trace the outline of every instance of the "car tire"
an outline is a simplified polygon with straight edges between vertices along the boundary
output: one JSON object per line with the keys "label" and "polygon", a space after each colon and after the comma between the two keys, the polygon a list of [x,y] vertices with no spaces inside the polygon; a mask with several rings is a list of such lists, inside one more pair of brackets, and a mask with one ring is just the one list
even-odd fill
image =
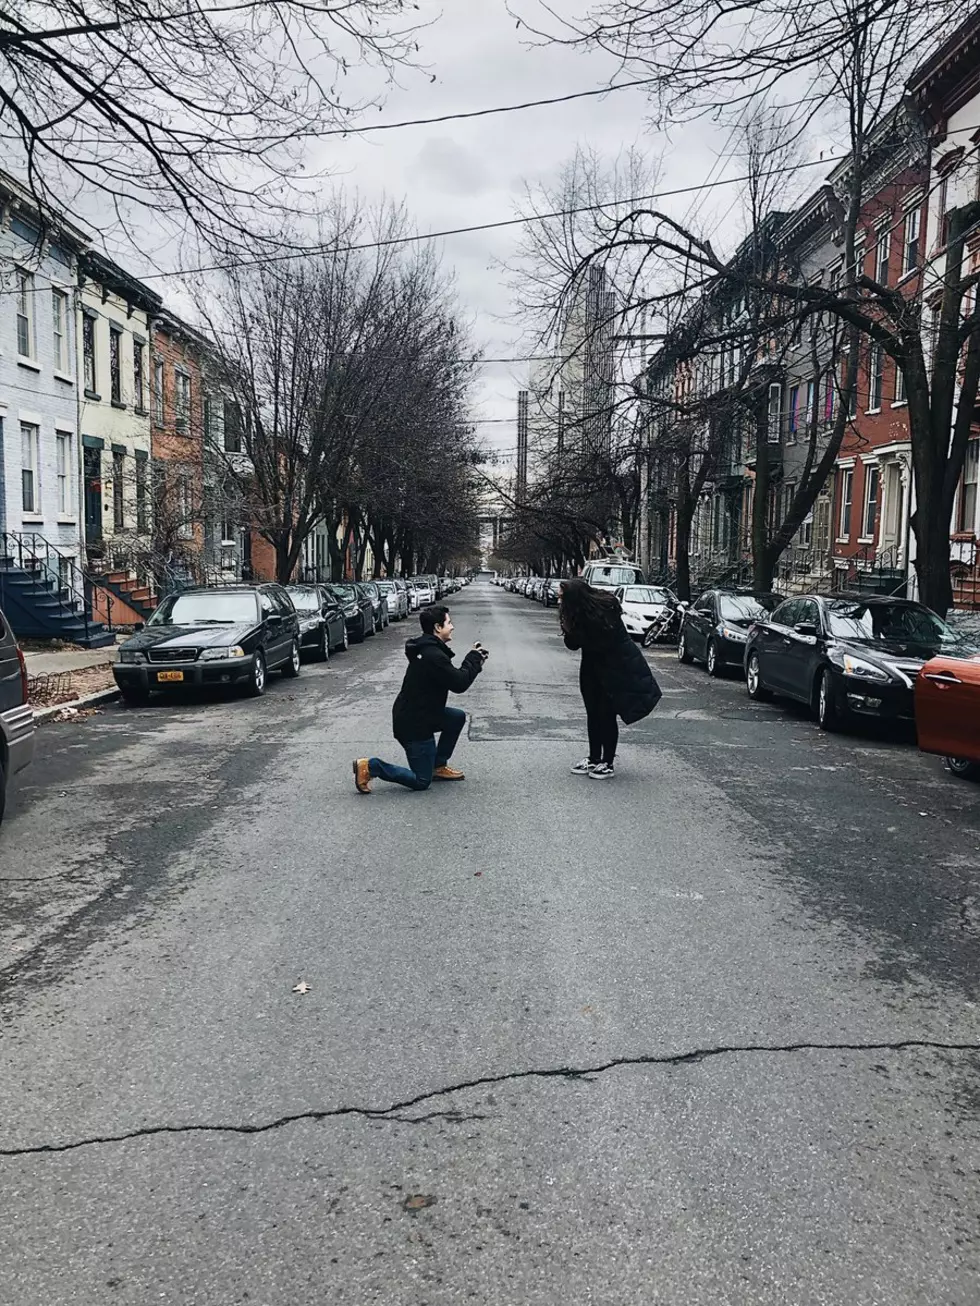
{"label": "car tire", "polygon": [[148,690],[144,690],[137,688],[120,689],[120,696],[125,705],[132,708],[145,707],[150,703],[150,694]]}
{"label": "car tire", "polygon": [[754,701],[761,702],[771,701],[772,694],[763,684],[761,674],[761,666],[757,652],[753,651],[749,656],[746,668],[746,687],[748,696]]}
{"label": "car tire", "polygon": [[831,673],[826,668],[820,672],[816,683],[814,700],[818,725],[824,732],[835,733],[841,731],[846,724],[846,716],[840,707],[835,694]]}
{"label": "car tire", "polygon": [[286,660],[282,665],[280,669],[281,673],[284,678],[295,678],[299,676],[301,668],[301,656],[300,645],[298,639],[294,639],[291,646],[290,653]]}
{"label": "car tire", "polygon": [[722,665],[719,656],[717,640],[711,638],[708,643],[706,653],[706,666],[707,674],[712,678],[717,678],[721,675]]}
{"label": "car tire", "polygon": [[7,777],[2,757],[0,757],[0,825],[3,822],[6,800]]}
{"label": "car tire", "polygon": [[315,660],[319,662],[328,662],[330,655],[329,634],[325,624],[321,630],[320,640],[315,652]]}
{"label": "car tire", "polygon": [[260,697],[265,693],[267,676],[265,660],[261,651],[256,651],[253,657],[246,689],[247,697]]}
{"label": "car tire", "polygon": [[678,637],[677,657],[679,662],[685,665],[691,665],[694,660],[688,648],[686,638],[683,630]]}
{"label": "car tire", "polygon": [[946,768],[956,777],[967,780],[980,781],[980,763],[961,758],[946,756],[944,760]]}
{"label": "car tire", "polygon": [[362,615],[359,627],[350,634],[350,642],[359,643],[363,642],[366,636],[366,630],[364,621]]}

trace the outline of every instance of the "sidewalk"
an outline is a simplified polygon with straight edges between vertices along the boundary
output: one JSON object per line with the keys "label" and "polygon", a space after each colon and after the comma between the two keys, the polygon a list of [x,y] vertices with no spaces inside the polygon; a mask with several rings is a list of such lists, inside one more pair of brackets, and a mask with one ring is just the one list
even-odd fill
{"label": "sidewalk", "polygon": [[38,720],[54,715],[63,707],[99,702],[115,694],[116,689],[111,667],[118,655],[116,646],[96,650],[74,649],[23,652],[27,669],[30,700]]}

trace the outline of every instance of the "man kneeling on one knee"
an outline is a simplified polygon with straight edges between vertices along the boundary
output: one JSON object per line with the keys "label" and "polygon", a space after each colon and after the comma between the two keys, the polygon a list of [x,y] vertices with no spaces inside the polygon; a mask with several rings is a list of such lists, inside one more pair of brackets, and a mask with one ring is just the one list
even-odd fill
{"label": "man kneeling on one knee", "polygon": [[419,613],[422,635],[407,641],[405,649],[408,665],[400,691],[393,706],[393,734],[405,751],[409,767],[396,766],[377,757],[356,759],[353,764],[355,785],[360,793],[369,793],[371,780],[377,778],[415,790],[427,790],[433,780],[454,781],[464,780],[464,774],[448,765],[466,720],[464,711],[447,706],[448,692],[464,693],[482,670],[489,653],[478,644],[467,653],[459,669],[452,666],[453,652],[448,648],[454,630],[448,608],[442,605],[432,605]]}

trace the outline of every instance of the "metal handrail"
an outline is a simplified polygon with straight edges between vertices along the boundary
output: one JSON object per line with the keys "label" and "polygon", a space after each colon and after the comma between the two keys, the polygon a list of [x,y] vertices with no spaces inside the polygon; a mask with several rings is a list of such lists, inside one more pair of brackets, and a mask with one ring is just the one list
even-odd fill
{"label": "metal handrail", "polygon": [[[0,535],[0,558],[15,563],[19,569],[28,573],[36,572],[53,585],[52,596],[56,601],[58,609],[71,618],[82,620],[87,639],[93,626],[103,624],[111,631],[114,597],[111,591],[94,576],[80,567],[74,558],[64,552],[45,537],[35,532],[2,531]],[[93,594],[96,589],[103,591],[107,616],[106,624],[95,622],[91,615]],[[5,568],[0,565],[0,593],[5,599],[6,581]]]}

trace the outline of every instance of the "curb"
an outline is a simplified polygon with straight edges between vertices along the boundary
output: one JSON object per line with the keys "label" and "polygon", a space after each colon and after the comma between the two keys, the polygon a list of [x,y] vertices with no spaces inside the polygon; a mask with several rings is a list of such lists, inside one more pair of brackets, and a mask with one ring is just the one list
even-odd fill
{"label": "curb", "polygon": [[34,710],[34,721],[39,724],[51,718],[59,712],[67,708],[80,708],[114,700],[120,697],[120,692],[118,688],[108,688],[85,696],[81,698],[39,709]]}

